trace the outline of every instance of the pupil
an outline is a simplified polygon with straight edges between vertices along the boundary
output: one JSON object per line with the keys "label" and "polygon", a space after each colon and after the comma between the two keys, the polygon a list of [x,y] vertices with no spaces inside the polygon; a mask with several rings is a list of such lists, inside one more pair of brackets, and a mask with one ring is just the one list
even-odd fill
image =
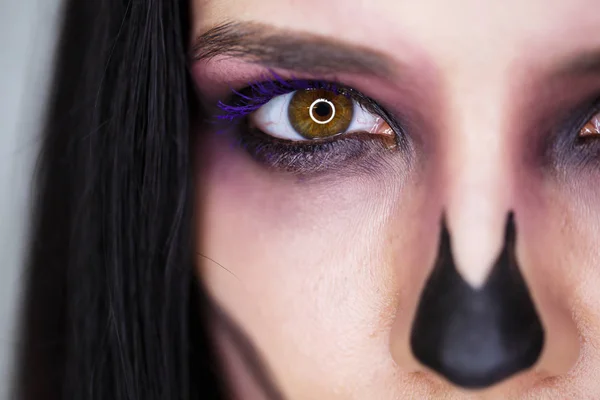
{"label": "pupil", "polygon": [[324,102],[319,102],[321,103],[316,104],[313,112],[318,116],[324,119],[327,119],[324,117],[328,117],[331,113],[331,107],[328,103]]}

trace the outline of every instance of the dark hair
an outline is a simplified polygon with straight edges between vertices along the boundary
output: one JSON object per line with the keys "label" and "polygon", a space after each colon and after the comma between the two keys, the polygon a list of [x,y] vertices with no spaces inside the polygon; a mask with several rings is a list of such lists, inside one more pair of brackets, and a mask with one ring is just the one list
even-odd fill
{"label": "dark hair", "polygon": [[186,65],[188,34],[188,0],[109,0],[95,1],[69,0],[65,6],[63,26],[35,186],[32,234],[23,309],[22,336],[15,396],[24,400],[87,399],[102,400],[215,399],[226,398],[215,358],[203,326],[203,311],[206,301],[194,275],[193,193],[190,145],[192,117],[197,114]]}

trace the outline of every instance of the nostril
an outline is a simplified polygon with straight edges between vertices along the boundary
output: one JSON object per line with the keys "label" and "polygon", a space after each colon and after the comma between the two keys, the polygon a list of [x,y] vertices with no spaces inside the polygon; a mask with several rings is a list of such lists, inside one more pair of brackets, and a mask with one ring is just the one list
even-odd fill
{"label": "nostril", "polygon": [[436,265],[423,290],[411,332],[411,346],[414,356],[422,363],[455,384],[467,388],[481,388],[491,386],[535,364],[541,353],[544,341],[544,332],[527,286],[520,273],[515,254],[516,232],[512,212],[507,220],[504,246],[484,286],[477,290],[463,280],[456,270],[451,250],[450,235],[443,221]]}

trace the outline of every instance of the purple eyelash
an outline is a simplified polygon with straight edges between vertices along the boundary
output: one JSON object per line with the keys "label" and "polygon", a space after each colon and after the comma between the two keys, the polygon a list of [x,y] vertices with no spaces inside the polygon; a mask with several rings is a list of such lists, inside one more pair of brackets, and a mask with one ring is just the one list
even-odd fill
{"label": "purple eyelash", "polygon": [[297,79],[285,80],[274,71],[270,71],[271,78],[252,83],[246,88],[241,91],[233,90],[234,100],[230,103],[219,101],[217,107],[223,112],[215,117],[218,119],[232,121],[236,119],[241,118],[257,110],[276,96],[283,95],[297,90],[316,89],[324,89],[339,93],[336,85],[325,81],[317,81],[302,79]]}

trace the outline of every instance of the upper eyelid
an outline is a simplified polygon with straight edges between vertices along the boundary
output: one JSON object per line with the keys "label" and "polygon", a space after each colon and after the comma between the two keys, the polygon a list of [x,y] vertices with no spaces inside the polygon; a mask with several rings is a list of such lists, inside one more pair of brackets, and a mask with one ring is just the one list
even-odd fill
{"label": "upper eyelid", "polygon": [[[376,102],[359,91],[348,86],[333,81],[329,81],[304,79],[296,79],[288,80],[276,79],[274,80],[265,80],[252,83],[239,90],[232,90],[232,96],[225,102],[219,100],[218,107],[226,113],[218,118],[221,119],[231,119],[232,114],[242,117],[256,110],[275,97],[289,93],[297,90],[314,89],[323,89],[335,91],[347,95],[366,109],[371,112],[375,112],[370,105]],[[248,92],[255,93],[254,97],[247,94]],[[235,105],[236,100],[243,104]],[[264,88],[270,85],[270,89]],[[267,93],[267,89],[271,91],[271,93]],[[244,105],[244,101],[249,102]]]}

